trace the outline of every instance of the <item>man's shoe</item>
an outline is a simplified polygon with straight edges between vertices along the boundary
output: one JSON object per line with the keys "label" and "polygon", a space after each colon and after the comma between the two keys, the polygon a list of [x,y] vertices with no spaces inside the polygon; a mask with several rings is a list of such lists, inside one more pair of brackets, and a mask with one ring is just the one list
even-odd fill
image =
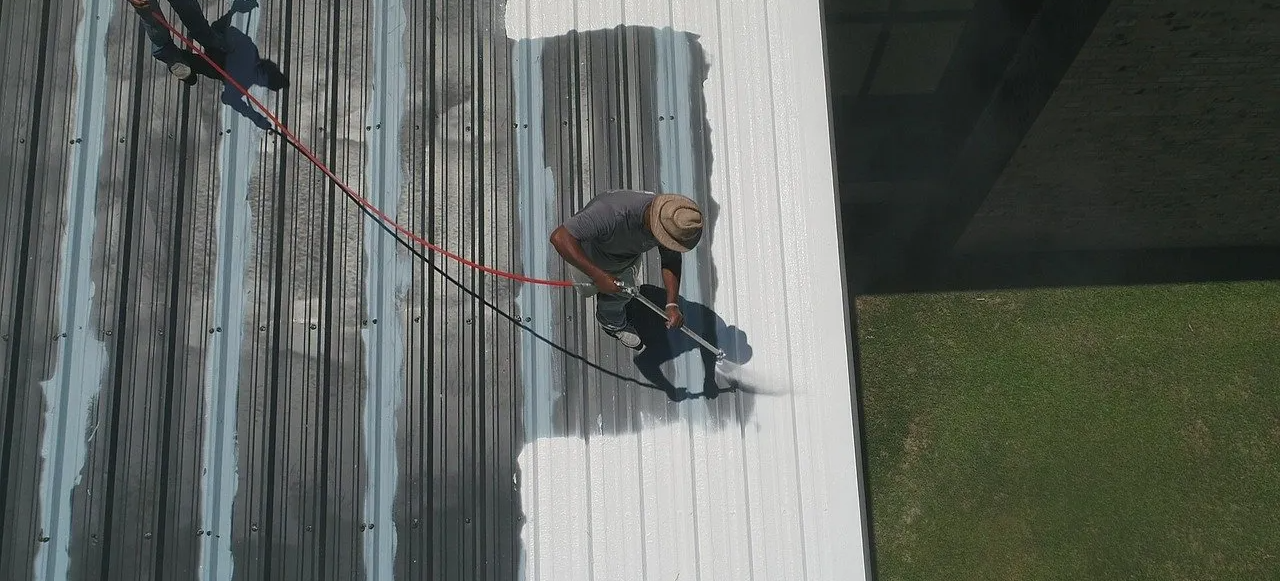
{"label": "man's shoe", "polygon": [[627,348],[640,352],[644,350],[644,346],[640,337],[630,325],[621,329],[616,329],[602,328],[606,334],[618,340]]}
{"label": "man's shoe", "polygon": [[194,72],[191,66],[183,59],[172,62],[168,66],[168,71],[175,77],[185,82],[189,81],[194,81]]}

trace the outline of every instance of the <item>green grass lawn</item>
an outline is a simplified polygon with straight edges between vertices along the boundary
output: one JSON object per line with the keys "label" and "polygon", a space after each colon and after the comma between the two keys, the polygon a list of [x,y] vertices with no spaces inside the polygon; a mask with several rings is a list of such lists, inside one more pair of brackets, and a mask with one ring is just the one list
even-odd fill
{"label": "green grass lawn", "polygon": [[865,297],[858,300],[865,423],[879,580],[975,580],[1280,579],[1280,283],[1226,284]]}

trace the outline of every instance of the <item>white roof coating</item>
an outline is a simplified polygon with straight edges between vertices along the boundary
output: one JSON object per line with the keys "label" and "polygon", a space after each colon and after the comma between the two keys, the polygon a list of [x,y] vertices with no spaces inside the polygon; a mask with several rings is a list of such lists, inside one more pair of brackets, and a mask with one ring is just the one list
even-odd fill
{"label": "white roof coating", "polygon": [[700,399],[680,403],[677,421],[657,421],[629,434],[591,433],[601,418],[586,418],[586,437],[531,438],[521,453],[522,502],[529,519],[523,532],[525,579],[707,579],[852,580],[868,578],[868,550],[853,409],[849,322],[838,236],[838,210],[833,178],[820,7],[816,0],[733,2],[693,0],[641,3],[556,0],[517,0],[507,3],[506,30],[513,39],[534,39],[636,24],[696,34],[710,68],[703,89],[713,159],[709,193],[720,205],[720,233],[708,250],[721,269],[714,305],[729,324],[750,329],[753,355],[745,370],[759,390],[753,414],[739,425],[719,421]]}

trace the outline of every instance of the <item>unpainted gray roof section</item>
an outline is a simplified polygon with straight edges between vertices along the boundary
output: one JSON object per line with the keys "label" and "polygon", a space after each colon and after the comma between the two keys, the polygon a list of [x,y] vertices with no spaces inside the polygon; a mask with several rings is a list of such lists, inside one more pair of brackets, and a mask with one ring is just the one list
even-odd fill
{"label": "unpainted gray roof section", "polygon": [[[787,511],[830,512],[785,490],[805,488],[806,463],[786,455],[820,448],[763,438],[760,424],[805,417],[780,383],[757,390],[721,390],[712,377],[715,358],[638,306],[630,315],[650,346],[639,358],[597,330],[591,306],[570,290],[510,282],[398,242],[297,149],[227,105],[239,97],[208,77],[187,88],[158,64],[131,8],[118,0],[0,4],[4,84],[0,88],[0,217],[0,347],[0,578],[51,580],[349,580],[579,578],[580,569],[557,576],[547,554],[591,545],[581,563],[605,576],[611,567],[706,569],[744,576],[778,542],[778,572],[812,560],[840,561],[800,538],[815,535]],[[738,292],[727,281],[778,257],[724,252],[732,233],[719,180],[731,163],[713,154],[726,75],[708,54],[732,44],[671,24],[627,22],[533,37],[509,33],[501,1],[279,0],[231,16],[239,53],[274,60],[292,83],[283,92],[252,90],[333,173],[413,233],[481,264],[555,280],[571,274],[546,241],[552,227],[604,188],[686,193],[704,206],[708,229],[698,250],[687,255],[681,299],[689,325],[741,363],[750,362],[763,326],[752,328],[749,302],[718,303]],[[201,1],[211,21],[233,8],[229,1]],[[644,268],[645,293],[659,292],[656,260]],[[666,478],[673,471],[717,476],[705,482]],[[755,540],[718,542],[717,529]],[[547,525],[569,512],[576,526]],[[772,338],[802,331],[771,325]],[[672,0],[683,11],[708,5]],[[771,522],[788,526],[774,541]]]}

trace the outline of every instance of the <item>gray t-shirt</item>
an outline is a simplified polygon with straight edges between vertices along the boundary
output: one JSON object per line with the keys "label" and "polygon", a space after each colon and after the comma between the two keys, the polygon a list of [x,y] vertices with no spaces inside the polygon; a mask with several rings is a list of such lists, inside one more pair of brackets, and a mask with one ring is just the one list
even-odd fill
{"label": "gray t-shirt", "polygon": [[661,247],[644,222],[644,213],[656,197],[654,193],[636,190],[608,190],[597,195],[580,211],[564,222],[564,227],[581,245],[589,258],[604,270],[614,273],[624,270],[645,253],[657,247],[660,253],[663,267],[679,272],[681,254]]}

